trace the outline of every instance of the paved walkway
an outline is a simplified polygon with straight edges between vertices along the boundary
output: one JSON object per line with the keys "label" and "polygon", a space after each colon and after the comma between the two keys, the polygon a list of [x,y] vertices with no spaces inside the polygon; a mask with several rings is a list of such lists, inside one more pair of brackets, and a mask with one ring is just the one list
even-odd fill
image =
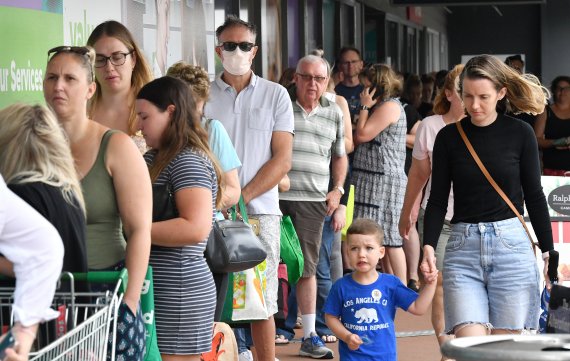
{"label": "paved walkway", "polygon": [[[430,310],[423,316],[418,317],[402,311],[398,310],[396,317],[397,345],[398,349],[398,361],[439,361],[441,358],[438,345],[431,326],[430,319]],[[289,344],[284,346],[276,346],[276,356],[281,361],[289,361],[310,360],[309,358],[305,358],[298,356],[300,343],[294,341]],[[338,353],[338,343],[327,344],[335,352],[335,356],[334,360],[339,360]],[[302,333],[298,332],[296,336],[300,337]]]}

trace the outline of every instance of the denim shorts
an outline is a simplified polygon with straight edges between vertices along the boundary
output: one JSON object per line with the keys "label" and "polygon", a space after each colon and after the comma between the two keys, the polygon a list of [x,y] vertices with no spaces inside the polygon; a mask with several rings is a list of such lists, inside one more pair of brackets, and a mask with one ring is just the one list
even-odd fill
{"label": "denim shorts", "polygon": [[446,247],[443,274],[444,301],[446,332],[452,334],[455,327],[465,324],[482,324],[491,328],[512,330],[537,329],[538,325],[540,300],[539,274],[535,258],[527,235],[517,217],[506,220],[488,223],[471,224],[463,223],[454,224]]}

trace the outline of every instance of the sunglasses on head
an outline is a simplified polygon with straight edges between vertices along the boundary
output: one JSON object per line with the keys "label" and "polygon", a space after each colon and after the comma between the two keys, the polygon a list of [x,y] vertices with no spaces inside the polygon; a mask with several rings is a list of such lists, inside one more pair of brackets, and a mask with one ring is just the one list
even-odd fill
{"label": "sunglasses on head", "polygon": [[72,53],[84,56],[88,59],[87,63],[89,68],[90,74],[90,79],[94,81],[94,76],[91,61],[90,49],[86,47],[80,46],[60,46],[52,48],[48,52],[48,64],[54,56],[61,53]]}
{"label": "sunglasses on head", "polygon": [[240,50],[244,52],[249,52],[255,45],[255,44],[248,42],[242,42],[238,43],[234,42],[223,42],[217,47],[221,47],[224,49],[223,50],[231,52],[237,50],[235,49],[239,46]]}
{"label": "sunglasses on head", "polygon": [[90,59],[89,50],[87,47],[79,46],[60,46],[52,48],[48,52],[48,62],[55,55],[56,55],[63,52],[68,52],[75,53],[81,55],[86,56]]}

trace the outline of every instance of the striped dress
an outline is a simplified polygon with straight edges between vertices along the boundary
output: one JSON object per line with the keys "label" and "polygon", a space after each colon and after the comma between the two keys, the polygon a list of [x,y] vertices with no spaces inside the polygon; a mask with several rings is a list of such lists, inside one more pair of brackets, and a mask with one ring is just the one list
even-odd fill
{"label": "striped dress", "polygon": [[[216,291],[212,275],[203,255],[206,245],[206,238],[200,244],[178,247],[165,247],[153,245],[151,249],[150,263],[153,268],[155,315],[158,344],[161,353],[182,355],[197,354],[210,351],[216,298]],[[195,151],[187,149],[178,154],[162,172],[154,184],[170,183],[174,193],[185,188],[207,188],[212,190],[212,205],[214,210],[217,191],[217,180],[213,166],[206,156]],[[152,151],[145,153],[146,164],[151,164],[156,153]]]}

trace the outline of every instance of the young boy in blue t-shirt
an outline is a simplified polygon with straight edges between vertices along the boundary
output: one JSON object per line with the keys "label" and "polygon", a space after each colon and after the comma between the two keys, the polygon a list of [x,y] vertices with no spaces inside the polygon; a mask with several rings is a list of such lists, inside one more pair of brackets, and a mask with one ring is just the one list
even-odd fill
{"label": "young boy in blue t-shirt", "polygon": [[419,294],[408,288],[395,276],[388,274],[381,274],[376,271],[377,262],[384,256],[385,250],[383,246],[383,231],[375,221],[367,219],[355,219],[347,232],[347,242],[349,258],[354,271],[340,279],[332,286],[324,307],[326,323],[340,341],[339,350],[341,361],[354,360],[397,361],[397,354],[394,321],[397,306],[415,315],[422,315],[428,310],[435,292],[438,270],[422,270],[425,286],[420,290]]}

